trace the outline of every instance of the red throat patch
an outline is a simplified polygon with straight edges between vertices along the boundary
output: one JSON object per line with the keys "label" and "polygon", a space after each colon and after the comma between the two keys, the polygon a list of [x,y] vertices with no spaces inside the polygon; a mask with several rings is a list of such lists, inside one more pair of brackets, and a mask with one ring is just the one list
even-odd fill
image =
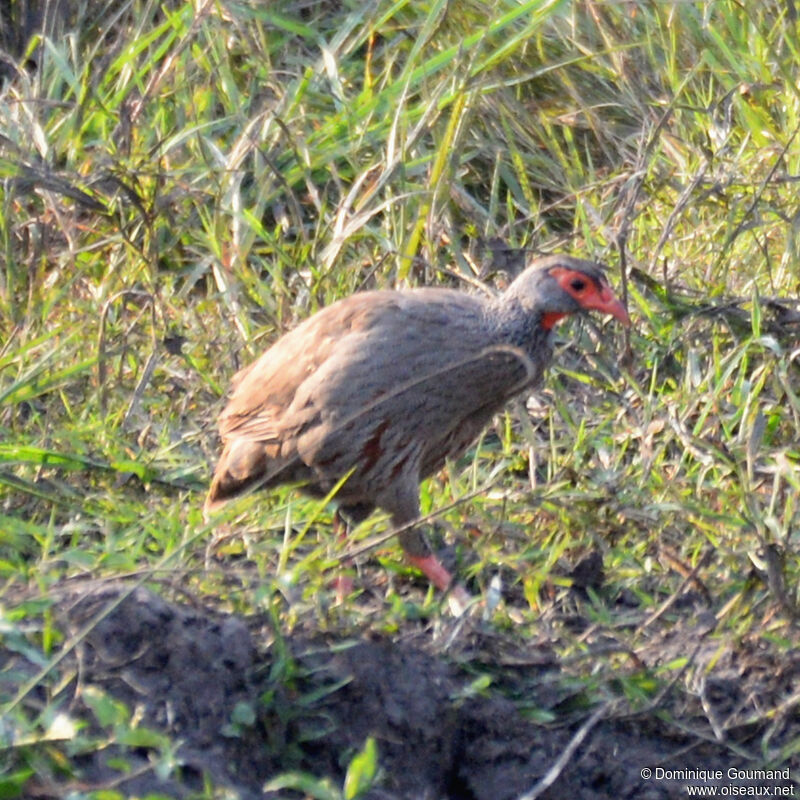
{"label": "red throat patch", "polygon": [[546,312],[542,314],[541,325],[545,330],[550,330],[562,319],[567,316],[567,312]]}

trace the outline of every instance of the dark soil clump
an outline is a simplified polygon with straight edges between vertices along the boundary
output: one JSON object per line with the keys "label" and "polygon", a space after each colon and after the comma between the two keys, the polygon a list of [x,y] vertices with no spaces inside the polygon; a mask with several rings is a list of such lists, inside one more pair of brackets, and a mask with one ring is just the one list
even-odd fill
{"label": "dark soil clump", "polygon": [[[382,776],[366,796],[374,800],[509,800],[520,797],[548,775],[592,710],[564,715],[569,724],[544,726],[522,717],[518,705],[498,693],[470,691],[470,680],[463,670],[410,644],[377,639],[346,644],[319,638],[281,642],[259,651],[252,625],[242,619],[174,603],[141,588],[123,597],[124,588],[110,585],[59,605],[59,613],[71,634],[98,618],[75,651],[76,663],[69,714],[91,720],[83,698],[91,686],[126,704],[144,726],[166,733],[176,743],[179,768],[167,776],[148,768],[148,747],[113,746],[85,754],[79,762],[82,789],[112,785],[126,796],[157,792],[181,799],[203,790],[208,781],[243,798],[300,796],[286,791],[263,794],[264,783],[287,770],[329,777],[340,787],[349,761],[370,736],[376,740]],[[643,779],[645,769],[721,771],[723,778],[688,781],[697,784],[731,786],[728,770],[756,768],[727,748],[666,727],[655,713],[618,719],[610,712],[587,732],[539,798],[668,798],[686,796],[685,779]],[[551,703],[546,692],[538,699],[534,688],[526,706]],[[20,657],[0,650],[4,665]],[[128,772],[119,773],[119,758],[127,759]],[[759,784],[739,779],[737,787]],[[788,783],[770,779],[770,787]]]}

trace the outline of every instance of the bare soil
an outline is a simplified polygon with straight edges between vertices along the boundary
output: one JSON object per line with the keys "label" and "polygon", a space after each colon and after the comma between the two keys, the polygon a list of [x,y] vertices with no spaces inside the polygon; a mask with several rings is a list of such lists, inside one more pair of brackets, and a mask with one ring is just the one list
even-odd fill
{"label": "bare soil", "polygon": [[[151,766],[149,747],[93,749],[73,762],[81,774],[60,788],[38,786],[37,797],[64,796],[69,790],[111,787],[129,797],[154,793],[188,799],[209,780],[245,798],[302,796],[288,791],[264,794],[264,782],[286,771],[303,771],[341,783],[348,763],[370,735],[377,741],[381,771],[379,786],[365,795],[372,800],[508,800],[522,796],[552,771],[553,782],[538,795],[543,798],[648,798],[686,797],[685,780],[642,779],[643,768],[721,770],[723,779],[698,781],[706,785],[731,786],[728,770],[762,767],[740,754],[730,730],[724,743],[665,722],[660,709],[619,717],[609,708],[570,755],[569,744],[593,709],[571,707],[560,667],[548,650],[511,654],[504,640],[472,621],[446,659],[425,650],[421,636],[406,642],[377,638],[342,642],[330,637],[274,639],[263,620],[247,619],[171,602],[141,587],[131,592],[118,584],[76,593],[58,603],[59,618],[71,634],[100,617],[67,660],[74,668],[69,713],[97,725],[83,701],[88,686],[98,687],[142,716],[139,724],[165,732],[178,743],[179,770],[162,778]],[[720,720],[754,699],[752,681],[758,681],[760,703],[769,702],[764,693],[795,691],[800,672],[800,655],[791,665],[770,663],[766,649],[760,660],[745,648],[720,655],[718,641],[710,649],[716,665],[703,694]],[[503,691],[471,691],[470,667],[493,660],[502,665]],[[703,640],[698,631],[676,629],[652,650],[653,664]],[[537,724],[521,714],[520,706],[557,711],[557,723]],[[776,726],[775,737],[796,738],[800,727],[793,717]],[[738,779],[736,787],[792,785],[790,781]],[[19,654],[0,651],[5,673],[14,660],[19,673]],[[739,726],[735,741],[747,740],[746,726]],[[553,769],[561,757],[564,769]]]}

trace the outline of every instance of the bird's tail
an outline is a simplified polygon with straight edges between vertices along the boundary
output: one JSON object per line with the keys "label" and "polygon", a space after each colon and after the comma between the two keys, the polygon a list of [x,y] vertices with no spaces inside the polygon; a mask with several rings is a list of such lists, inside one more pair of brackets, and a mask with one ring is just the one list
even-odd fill
{"label": "bird's tail", "polygon": [[264,483],[267,476],[267,456],[265,445],[261,442],[238,439],[226,443],[215,470],[211,485],[204,504],[203,510],[205,518],[220,508],[229,500],[257,484]]}

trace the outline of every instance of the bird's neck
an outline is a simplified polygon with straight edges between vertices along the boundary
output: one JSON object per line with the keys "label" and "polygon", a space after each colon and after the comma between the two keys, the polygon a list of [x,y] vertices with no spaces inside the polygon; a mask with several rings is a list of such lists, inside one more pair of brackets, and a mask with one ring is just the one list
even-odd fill
{"label": "bird's neck", "polygon": [[555,315],[546,312],[525,310],[515,298],[502,297],[493,303],[489,311],[492,329],[498,343],[506,344],[520,348],[530,355],[534,355],[552,346],[552,328],[556,321]]}

